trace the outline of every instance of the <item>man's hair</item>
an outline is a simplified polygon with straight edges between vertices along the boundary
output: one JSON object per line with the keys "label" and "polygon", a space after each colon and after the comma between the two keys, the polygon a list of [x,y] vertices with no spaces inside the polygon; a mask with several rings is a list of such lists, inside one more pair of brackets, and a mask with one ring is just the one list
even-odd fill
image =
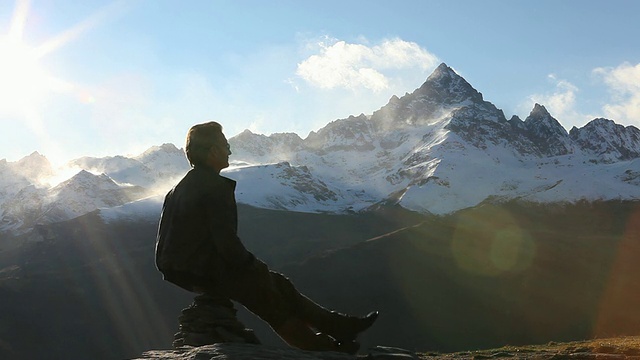
{"label": "man's hair", "polygon": [[217,141],[222,138],[222,126],[216,122],[212,121],[206,123],[198,124],[191,127],[188,132],[186,140],[186,155],[191,166],[203,165],[206,161],[210,148],[215,145]]}

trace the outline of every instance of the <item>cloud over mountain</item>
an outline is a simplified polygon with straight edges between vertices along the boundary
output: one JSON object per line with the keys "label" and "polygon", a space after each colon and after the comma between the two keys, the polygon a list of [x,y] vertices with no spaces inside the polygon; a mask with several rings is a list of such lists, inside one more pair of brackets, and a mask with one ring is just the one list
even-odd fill
{"label": "cloud over mountain", "polygon": [[298,64],[296,74],[303,79],[313,85],[324,89],[340,88],[355,89],[364,88],[375,92],[388,88],[392,71],[407,68],[417,68],[425,70],[434,68],[438,61],[437,57],[413,42],[397,39],[385,40],[378,44],[371,46],[367,44],[348,43],[342,40],[328,39],[317,44],[318,54],[312,55]]}
{"label": "cloud over mountain", "polygon": [[593,72],[603,77],[605,83],[609,86],[613,101],[603,107],[606,116],[628,123],[640,126],[640,63],[633,65],[629,63],[624,63],[615,68],[597,68]]}

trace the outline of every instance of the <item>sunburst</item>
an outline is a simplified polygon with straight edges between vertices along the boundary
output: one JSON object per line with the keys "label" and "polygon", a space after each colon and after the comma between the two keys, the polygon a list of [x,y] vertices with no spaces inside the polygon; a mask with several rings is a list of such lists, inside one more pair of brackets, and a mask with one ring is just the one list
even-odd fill
{"label": "sunburst", "polygon": [[33,106],[38,97],[42,94],[48,80],[48,76],[46,72],[39,64],[40,57],[35,48],[29,46],[22,41],[22,36],[28,9],[28,1],[17,1],[10,29],[8,34],[0,37],[0,110],[12,112],[21,112]]}
{"label": "sunburst", "polygon": [[86,97],[86,90],[80,89],[83,87],[53,76],[43,65],[43,60],[47,55],[73,40],[107,18],[124,9],[125,3],[121,1],[115,1],[94,13],[82,21],[62,32],[35,46],[26,43],[23,39],[23,35],[30,5],[29,0],[16,0],[15,7],[8,33],[0,36],[0,113],[19,115],[33,114],[42,99],[53,92],[67,92],[72,94],[77,93],[79,98]]}

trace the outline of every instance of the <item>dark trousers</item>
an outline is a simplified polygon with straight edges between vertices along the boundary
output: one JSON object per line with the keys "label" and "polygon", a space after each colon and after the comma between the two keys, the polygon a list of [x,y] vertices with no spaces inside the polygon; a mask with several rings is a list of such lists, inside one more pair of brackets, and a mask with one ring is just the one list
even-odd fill
{"label": "dark trousers", "polygon": [[257,259],[254,264],[239,275],[222,280],[218,286],[208,286],[203,283],[202,289],[205,294],[226,297],[239,303],[268,323],[271,327],[277,330],[288,320],[297,319],[313,326],[318,320],[331,317],[334,313],[314,302],[299,292],[288,278],[277,272],[269,270],[266,264]]}

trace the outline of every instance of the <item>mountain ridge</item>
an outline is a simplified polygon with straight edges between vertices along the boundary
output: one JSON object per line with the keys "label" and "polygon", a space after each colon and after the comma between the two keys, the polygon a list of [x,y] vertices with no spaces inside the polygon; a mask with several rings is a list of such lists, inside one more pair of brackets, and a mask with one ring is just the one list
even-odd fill
{"label": "mountain ridge", "polygon": [[[358,212],[382,204],[394,204],[423,213],[445,214],[476,205],[486,200],[498,201],[523,198],[540,202],[620,199],[639,200],[640,148],[640,130],[633,126],[625,127],[607,119],[597,118],[582,127],[568,131],[540,104],[536,104],[523,122],[517,115],[507,120],[504,113],[443,62],[418,89],[401,97],[393,95],[388,102],[370,115],[362,114],[332,121],[303,139],[295,133],[255,134],[247,130],[229,139],[232,149],[231,166],[222,173],[239,181],[238,202],[261,207],[302,212]],[[124,191],[131,193],[131,201],[166,192],[190,169],[183,151],[172,144],[162,144],[135,156],[82,157],[68,162],[69,167],[107,176]],[[3,229],[16,228],[20,214],[11,214],[18,220],[6,218],[7,204],[19,201],[18,192],[30,185],[52,191],[41,179],[52,174],[51,166],[42,154],[36,152],[16,162],[0,162],[0,211]],[[85,210],[110,204],[95,205],[87,197]],[[34,197],[32,188],[22,193]],[[70,217],[80,213],[65,209]]]}
{"label": "mountain ridge", "polygon": [[[640,144],[636,141],[638,129],[632,126],[619,128],[611,134],[609,143],[619,144],[604,151],[594,151],[598,139],[591,136],[570,135],[543,105],[536,104],[524,122],[514,115],[508,122],[502,111],[483,99],[481,94],[445,64],[441,64],[421,87],[402,97],[393,96],[387,104],[369,116],[363,114],[334,121],[296,144],[296,149],[287,149],[286,145],[270,143],[270,149],[278,147],[285,150],[272,153],[268,151],[254,152],[246,143],[254,147],[258,140],[245,132],[242,138],[230,138],[237,160],[252,163],[288,161],[292,166],[307,166],[320,177],[330,174],[317,163],[336,169],[332,180],[347,188],[361,189],[364,185],[353,177],[366,179],[376,185],[364,190],[387,203],[395,197],[400,205],[404,206],[400,193],[419,197],[410,201],[409,209],[425,212],[443,213],[474,205],[487,198],[517,198],[554,189],[554,184],[576,183],[571,173],[563,174],[558,170],[564,168],[596,176],[592,182],[601,184],[618,182],[628,172],[635,173],[638,165],[634,157],[640,149]],[[486,192],[470,201],[460,201],[456,193],[464,192],[465,183],[454,172],[463,161],[477,168],[476,174],[466,173],[467,178],[490,176],[480,168],[496,168],[501,176],[495,179],[499,187],[485,182]],[[455,206],[440,208],[424,205],[430,199],[416,195],[414,189],[427,186],[432,193],[443,193],[443,187],[454,189],[441,196],[431,197],[441,202],[458,202]],[[602,192],[591,198],[596,199],[624,197],[638,198],[639,190],[633,187],[623,189],[611,187],[611,193]],[[629,162],[624,170],[604,180],[597,173],[611,173],[611,169],[598,170],[590,165]],[[553,194],[561,201],[574,201],[590,198],[589,193],[566,188],[566,195],[556,190]],[[597,119],[584,126],[585,132],[598,133],[597,128],[610,124]],[[261,135],[259,140],[264,143],[272,138]],[[522,175],[514,178],[507,178],[509,172]],[[543,195],[539,201],[548,201],[552,196]]]}

